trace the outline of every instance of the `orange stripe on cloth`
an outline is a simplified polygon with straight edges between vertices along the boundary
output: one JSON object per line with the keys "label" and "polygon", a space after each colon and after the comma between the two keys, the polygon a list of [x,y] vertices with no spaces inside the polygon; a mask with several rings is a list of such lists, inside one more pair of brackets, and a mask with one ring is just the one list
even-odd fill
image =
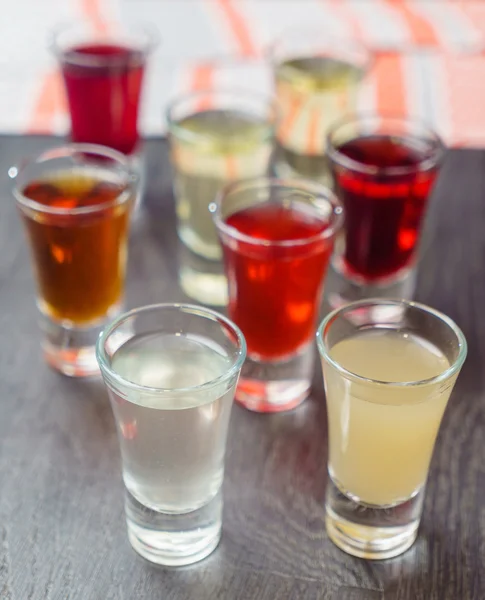
{"label": "orange stripe on cloth", "polygon": [[381,0],[394,9],[405,22],[411,34],[413,42],[420,45],[439,45],[440,41],[432,24],[409,4],[406,0]]}
{"label": "orange stripe on cloth", "polygon": [[108,25],[103,17],[100,4],[100,0],[81,0],[81,10],[84,17],[90,24],[93,28],[96,33],[106,33],[108,30]]}
{"label": "orange stripe on cloth", "polygon": [[36,133],[51,134],[54,129],[55,115],[66,110],[66,102],[60,73],[57,71],[53,71],[44,76],[34,107],[30,121],[27,127],[27,133],[31,134]]}
{"label": "orange stripe on cloth", "polygon": [[311,155],[319,153],[321,144],[320,136],[321,126],[320,128],[321,120],[321,114],[320,109],[313,109],[310,114],[307,135],[308,133],[308,141],[307,152]]}
{"label": "orange stripe on cloth", "polygon": [[[67,111],[67,105],[60,73],[56,70],[45,74],[39,86],[38,91],[33,110],[27,129],[27,133],[43,133],[48,134],[53,133],[56,116]],[[100,0],[80,0],[80,10],[85,19],[91,26],[96,33],[105,33],[108,29],[107,24],[103,18],[100,6]]]}
{"label": "orange stripe on cloth", "polygon": [[295,123],[299,116],[303,102],[302,98],[295,94],[289,97],[287,101],[289,105],[287,110],[284,111],[283,117],[278,130],[278,139],[284,144],[291,135]]}
{"label": "orange stripe on cloth", "polygon": [[379,114],[391,113],[397,116],[406,116],[407,112],[406,93],[403,64],[403,57],[397,53],[377,53],[373,73],[376,83],[376,107]]}
{"label": "orange stripe on cloth", "polygon": [[241,55],[248,58],[257,57],[259,53],[257,47],[252,38],[249,26],[241,13],[236,6],[238,4],[232,0],[215,0],[217,5],[220,9],[228,23],[231,32],[238,47],[238,49]]}
{"label": "orange stripe on cloth", "polygon": [[[214,84],[215,66],[211,63],[200,63],[193,68],[189,85],[190,90],[194,92],[207,90],[210,91]],[[212,103],[210,95],[207,95],[199,100],[196,106],[197,110],[206,110],[212,107]]]}

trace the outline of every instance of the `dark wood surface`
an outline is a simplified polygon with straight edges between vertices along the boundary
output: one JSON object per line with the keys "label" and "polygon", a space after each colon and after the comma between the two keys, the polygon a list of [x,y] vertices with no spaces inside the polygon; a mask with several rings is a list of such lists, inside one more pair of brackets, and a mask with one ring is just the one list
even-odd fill
{"label": "dark wood surface", "polygon": [[[0,137],[0,327],[0,600],[213,600],[335,599],[346,600],[484,600],[485,590],[485,152],[463,151],[450,154],[441,174],[429,214],[417,298],[447,313],[462,327],[469,342],[469,355],[447,410],[434,455],[419,538],[414,547],[401,557],[377,564],[349,557],[333,546],[324,530],[327,441],[325,407],[320,372],[316,373],[313,397],[294,412],[277,415],[255,415],[235,405],[230,428],[226,465],[224,527],[223,538],[217,551],[202,563],[183,569],[154,568],[135,555],[126,539],[118,446],[108,399],[100,381],[76,381],[58,375],[44,365],[40,351],[28,250],[11,193],[6,171],[14,161],[58,142],[47,138]],[[186,300],[177,283],[179,255],[165,143],[149,142],[149,175],[143,210],[132,231],[127,289],[127,307],[153,302]]]}

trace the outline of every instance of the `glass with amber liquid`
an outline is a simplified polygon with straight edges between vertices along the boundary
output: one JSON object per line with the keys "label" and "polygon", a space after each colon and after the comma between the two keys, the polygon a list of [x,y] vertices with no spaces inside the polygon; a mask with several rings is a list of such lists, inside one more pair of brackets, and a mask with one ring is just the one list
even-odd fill
{"label": "glass with amber liquid", "polygon": [[81,376],[93,374],[98,371],[94,353],[95,341],[106,319],[117,313],[121,307],[124,288],[129,216],[137,191],[137,177],[122,154],[101,146],[74,144],[47,151],[21,168],[12,167],[8,173],[15,179],[14,194],[23,219],[30,246],[38,290],[37,304],[41,314],[41,325],[44,333],[43,346],[46,359],[49,364],[66,375]]}
{"label": "glass with amber liquid", "polygon": [[359,86],[370,66],[370,56],[365,48],[353,40],[337,39],[330,37],[320,30],[296,30],[286,34],[273,45],[271,53],[277,99],[280,117],[277,130],[277,148],[275,166],[277,175],[283,177],[303,177],[329,184],[330,179],[326,161],[326,135],[331,124],[345,114],[356,110]]}

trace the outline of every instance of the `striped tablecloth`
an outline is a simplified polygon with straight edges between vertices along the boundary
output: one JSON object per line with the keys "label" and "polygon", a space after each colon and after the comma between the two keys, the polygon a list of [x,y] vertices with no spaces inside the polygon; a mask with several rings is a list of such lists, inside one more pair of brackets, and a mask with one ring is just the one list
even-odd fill
{"label": "striped tablecloth", "polygon": [[61,133],[67,130],[68,121],[61,79],[46,44],[48,31],[64,20],[86,21],[95,31],[113,30],[119,22],[147,21],[159,28],[162,44],[152,56],[147,75],[142,114],[142,129],[146,135],[161,134],[165,128],[164,108],[173,97],[184,91],[215,86],[236,86],[268,92],[272,89],[271,71],[265,58],[268,45],[291,27],[319,27],[335,36],[353,36],[377,52],[377,61],[361,90],[359,105],[362,109],[413,115],[423,119],[439,131],[448,143],[455,145],[485,146],[485,0],[9,0],[2,3],[2,33],[0,40],[0,132]]}

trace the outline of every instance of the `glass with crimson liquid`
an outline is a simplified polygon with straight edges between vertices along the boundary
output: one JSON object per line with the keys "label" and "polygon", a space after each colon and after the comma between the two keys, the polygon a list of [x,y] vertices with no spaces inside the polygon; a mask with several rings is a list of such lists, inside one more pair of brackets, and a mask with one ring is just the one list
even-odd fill
{"label": "glass with crimson liquid", "polygon": [[323,281],[332,252],[335,237],[343,222],[343,209],[336,197],[325,187],[305,180],[277,179],[262,177],[228,184],[210,207],[222,246],[226,274],[228,281],[229,315],[244,333],[248,348],[248,357],[243,367],[235,399],[248,409],[259,412],[273,412],[287,410],[297,406],[308,396],[313,370],[313,343]]}
{"label": "glass with crimson liquid", "polygon": [[62,27],[55,31],[51,41],[51,48],[59,61],[65,86],[71,121],[71,141],[78,143],[94,143],[112,148],[132,157],[139,149],[138,119],[142,86],[147,56],[157,44],[157,35],[147,27],[130,26],[129,31],[117,30],[113,34],[97,33],[87,27],[75,24]]}
{"label": "glass with crimson liquid", "polygon": [[365,116],[346,119],[335,124],[328,134],[328,155],[336,191],[345,208],[345,235],[333,259],[333,274],[328,284],[331,291],[329,302],[334,306],[366,297],[390,297],[410,298],[414,294],[417,253],[421,229],[430,195],[444,155],[444,145],[436,133],[415,121],[394,117]]}

